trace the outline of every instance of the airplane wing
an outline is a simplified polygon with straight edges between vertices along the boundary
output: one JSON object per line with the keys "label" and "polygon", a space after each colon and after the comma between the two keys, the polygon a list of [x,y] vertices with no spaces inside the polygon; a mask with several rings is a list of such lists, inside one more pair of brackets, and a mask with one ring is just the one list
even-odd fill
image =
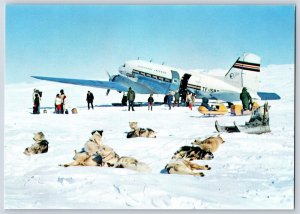
{"label": "airplane wing", "polygon": [[[210,94],[212,98],[226,101],[227,102],[241,101],[240,100],[240,93],[234,92],[215,92]],[[258,97],[262,100],[278,100],[282,98],[277,94],[275,93],[265,92],[257,92],[257,99]]]}
{"label": "airplane wing", "polygon": [[120,91],[128,91],[128,88],[120,84],[120,83],[108,81],[87,80],[79,79],[59,78],[53,77],[33,76],[32,76],[31,77],[42,80],[57,82],[69,84],[79,85],[83,86],[87,86],[99,88],[110,89]]}

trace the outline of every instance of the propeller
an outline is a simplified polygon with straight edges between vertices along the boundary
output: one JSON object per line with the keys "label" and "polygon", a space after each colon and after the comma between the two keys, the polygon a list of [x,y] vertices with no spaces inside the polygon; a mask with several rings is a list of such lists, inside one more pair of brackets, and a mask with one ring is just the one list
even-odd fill
{"label": "propeller", "polygon": [[113,80],[112,79],[112,77],[108,71],[106,69],[106,73],[109,78],[109,81]]}
{"label": "propeller", "polygon": [[[108,75],[110,83],[111,81],[112,83],[113,76],[111,76],[109,72],[106,70],[106,74]],[[106,94],[107,97],[110,91],[110,89],[107,89]]]}

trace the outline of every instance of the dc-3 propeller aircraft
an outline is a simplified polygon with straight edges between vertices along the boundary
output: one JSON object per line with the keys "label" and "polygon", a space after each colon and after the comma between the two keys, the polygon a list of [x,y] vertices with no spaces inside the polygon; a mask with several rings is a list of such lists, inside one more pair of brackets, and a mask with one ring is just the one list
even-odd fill
{"label": "dc-3 propeller aircraft", "polygon": [[77,85],[108,89],[107,93],[108,95],[109,90],[115,90],[121,92],[127,92],[130,86],[136,93],[145,94],[166,94],[172,91],[178,91],[181,95],[187,91],[195,93],[197,98],[208,97],[206,98],[213,99],[222,100],[226,102],[232,102],[241,100],[239,96],[243,87],[247,88],[253,99],[262,100],[273,100],[280,99],[280,96],[275,93],[263,92],[258,92],[259,85],[260,65],[260,57],[254,54],[247,53],[239,57],[225,75],[224,77],[209,76],[208,74],[193,72],[177,68],[171,67],[142,60],[134,60],[125,62],[119,69],[119,74],[117,75],[110,76],[109,81],[103,81],[76,79],[38,76],[31,76],[37,79],[57,82]]}

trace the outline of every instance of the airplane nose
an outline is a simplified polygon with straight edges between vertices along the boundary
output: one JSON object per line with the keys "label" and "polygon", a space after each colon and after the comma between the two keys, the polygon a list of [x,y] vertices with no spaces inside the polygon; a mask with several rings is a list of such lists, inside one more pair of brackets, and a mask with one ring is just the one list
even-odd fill
{"label": "airplane nose", "polygon": [[127,71],[128,73],[128,68],[123,66],[120,66],[119,69],[119,73],[122,74],[126,75]]}
{"label": "airplane nose", "polygon": [[125,74],[125,72],[123,68],[125,68],[121,66],[120,68],[119,66],[119,73],[121,74]]}

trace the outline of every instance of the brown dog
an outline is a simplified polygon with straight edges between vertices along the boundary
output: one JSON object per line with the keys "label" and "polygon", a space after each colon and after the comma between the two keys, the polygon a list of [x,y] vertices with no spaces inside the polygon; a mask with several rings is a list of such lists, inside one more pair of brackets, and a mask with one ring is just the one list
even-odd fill
{"label": "brown dog", "polygon": [[120,168],[126,168],[142,172],[147,172],[151,171],[150,167],[144,163],[138,161],[134,158],[125,156],[121,157],[110,147],[102,143],[102,135],[103,131],[96,130],[92,132],[92,136],[85,144],[83,151],[79,152],[75,152],[75,156],[73,157],[74,161],[70,163],[66,164],[61,164],[58,166],[66,166],[64,167],[73,166],[102,166]]}
{"label": "brown dog", "polygon": [[88,153],[89,155],[93,155],[94,154],[100,150],[101,146],[103,146],[102,139],[103,130],[96,130],[91,133],[92,135],[90,139],[85,143],[84,147],[84,151]]}
{"label": "brown dog", "polygon": [[97,153],[102,157],[102,159],[104,166],[119,168],[126,168],[134,170],[141,172],[150,172],[151,170],[151,168],[146,164],[142,162],[140,162],[136,159],[132,157],[122,156],[121,158],[111,147],[104,145],[103,145]]}
{"label": "brown dog", "polygon": [[129,125],[132,131],[128,132],[127,137],[128,138],[141,137],[156,138],[156,132],[153,130],[149,128],[139,128],[137,124],[137,122],[129,122]]}
{"label": "brown dog", "polygon": [[74,161],[70,162],[72,163],[64,164],[59,164],[59,166],[65,166],[63,167],[74,166],[102,166],[102,157],[99,155],[98,154],[90,155],[86,152],[82,151],[83,152],[77,152],[75,149],[75,155],[73,158]]}
{"label": "brown dog", "polygon": [[199,139],[195,139],[193,143],[191,144],[199,146],[202,150],[204,150],[208,152],[212,152],[213,153],[218,150],[220,144],[223,144],[225,142],[219,135],[216,137],[210,137],[202,141]]}
{"label": "brown dog", "polygon": [[43,132],[37,132],[36,134],[35,132],[33,139],[36,142],[30,146],[32,147],[27,147],[24,151],[23,153],[28,156],[36,154],[44,153],[48,152],[48,146],[49,142],[45,139],[45,134],[44,136]]}
{"label": "brown dog", "polygon": [[207,165],[202,166],[191,162],[186,160],[181,159],[181,160],[172,161],[165,166],[165,168],[169,174],[178,174],[191,175],[204,177],[204,173],[200,172],[196,172],[193,170],[209,170],[212,168]]}

